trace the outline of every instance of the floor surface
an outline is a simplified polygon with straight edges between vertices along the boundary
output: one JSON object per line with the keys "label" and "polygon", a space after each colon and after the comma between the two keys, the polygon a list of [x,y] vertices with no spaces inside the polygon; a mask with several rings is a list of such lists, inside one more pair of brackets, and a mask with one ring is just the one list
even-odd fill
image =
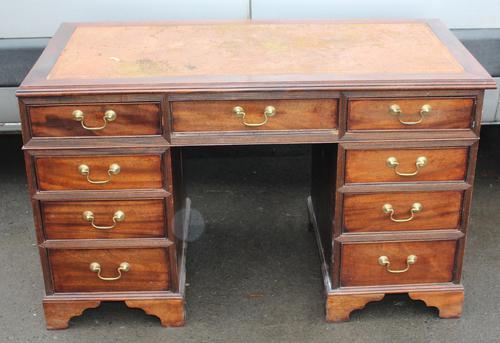
{"label": "floor surface", "polygon": [[129,309],[120,303],[105,303],[100,308],[87,310],[82,316],[72,319],[68,331],[45,331],[41,302],[43,286],[22,157],[20,136],[0,136],[3,159],[0,176],[0,342],[321,342],[500,342],[500,127],[484,127],[482,134],[470,231],[466,251],[463,276],[466,294],[463,318],[451,320],[439,320],[436,310],[400,295],[386,297],[383,301],[369,304],[364,310],[352,312],[350,323],[330,324],[325,322],[320,267],[313,235],[307,229],[306,198],[308,194],[310,153],[309,146],[287,147],[196,148],[186,150],[188,189],[195,215],[192,226],[188,251],[187,324],[181,328],[163,328],[156,317],[146,315],[142,310]]}

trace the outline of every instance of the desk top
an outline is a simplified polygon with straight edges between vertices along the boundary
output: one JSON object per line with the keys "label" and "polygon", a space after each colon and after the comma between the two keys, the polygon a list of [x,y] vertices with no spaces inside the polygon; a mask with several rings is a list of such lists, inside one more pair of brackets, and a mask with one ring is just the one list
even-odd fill
{"label": "desk top", "polygon": [[171,89],[192,89],[282,87],[385,88],[423,88],[489,88],[495,85],[488,74],[447,29],[438,21],[428,21],[320,21],[298,22],[254,22],[250,21],[185,23],[181,22],[118,24],[63,24],[21,87],[21,91],[35,88],[56,89],[105,89],[109,90],[162,88]]}

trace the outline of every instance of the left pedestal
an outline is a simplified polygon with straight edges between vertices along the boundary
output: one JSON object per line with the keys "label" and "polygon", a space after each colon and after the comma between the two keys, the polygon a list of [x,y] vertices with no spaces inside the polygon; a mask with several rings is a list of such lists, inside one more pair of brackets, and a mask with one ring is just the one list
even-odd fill
{"label": "left pedestal", "polygon": [[[47,329],[63,329],[68,327],[71,318],[81,315],[86,309],[99,307],[103,301],[121,301],[131,308],[138,308],[159,318],[163,326],[182,326],[185,321],[184,297],[185,283],[186,240],[189,223],[190,201],[185,195],[182,178],[182,162],[181,149],[171,149],[166,136],[162,136],[163,97],[159,95],[141,95],[113,96],[81,96],[76,105],[74,99],[65,97],[25,98],[21,100],[25,160],[46,294],[43,301]],[[34,128],[34,121],[48,119],[51,115],[58,117],[58,125],[45,123],[43,132]],[[104,112],[105,119],[112,115],[109,125],[97,125]],[[147,122],[143,125],[135,122],[141,118]]]}

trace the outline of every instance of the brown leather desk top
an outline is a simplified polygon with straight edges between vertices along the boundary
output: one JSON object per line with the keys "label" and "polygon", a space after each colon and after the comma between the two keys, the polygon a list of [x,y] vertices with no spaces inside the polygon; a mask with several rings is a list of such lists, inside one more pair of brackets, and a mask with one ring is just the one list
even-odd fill
{"label": "brown leather desk top", "polygon": [[494,83],[486,72],[438,20],[425,21],[327,21],[293,22],[255,22],[245,21],[208,23],[198,22],[115,24],[67,24],[63,25],[22,86],[20,94],[36,89],[58,89],[64,92],[69,88],[118,90],[126,88],[141,89],[188,89],[297,87],[364,88],[463,88],[492,88]]}

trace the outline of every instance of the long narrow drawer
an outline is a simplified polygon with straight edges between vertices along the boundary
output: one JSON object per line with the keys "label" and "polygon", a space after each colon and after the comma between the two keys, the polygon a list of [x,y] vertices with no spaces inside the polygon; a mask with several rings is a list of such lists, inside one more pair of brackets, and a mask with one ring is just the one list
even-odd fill
{"label": "long narrow drawer", "polygon": [[410,149],[353,150],[346,151],[346,168],[345,175],[346,183],[402,182],[427,181],[461,181],[465,180],[467,167],[468,151],[468,147],[461,147],[457,148]]}
{"label": "long narrow drawer", "polygon": [[161,113],[159,103],[129,103],[125,104],[107,103],[106,104],[72,105],[31,106],[28,111],[31,131],[33,137],[58,137],[115,136],[156,135],[161,135]]}
{"label": "long narrow drawer", "polygon": [[52,274],[55,292],[105,292],[128,291],[168,291],[170,286],[168,249],[163,248],[143,248],[139,249],[112,249],[102,250],[64,249],[49,249],[49,261]]}
{"label": "long narrow drawer", "polygon": [[174,132],[246,131],[251,130],[299,130],[332,129],[337,128],[337,99],[303,99],[299,100],[283,99],[271,100],[227,100],[205,101],[175,101],[171,103]]}
{"label": "long narrow drawer", "polygon": [[344,199],[344,229],[348,232],[398,231],[415,230],[458,229],[461,217],[463,191],[437,191],[435,192],[389,192],[369,194],[345,194]]}
{"label": "long narrow drawer", "polygon": [[81,156],[50,156],[38,157],[35,161],[38,186],[40,190],[99,190],[122,189],[157,189],[162,187],[161,155],[127,155],[101,156],[83,155]]}
{"label": "long narrow drawer", "polygon": [[102,239],[125,238],[146,238],[165,237],[165,226],[166,220],[164,199],[155,199],[153,200],[117,200],[95,201],[69,201],[61,202],[57,201],[43,202],[41,206],[44,233],[46,239]]}
{"label": "long narrow drawer", "polygon": [[341,286],[395,285],[400,284],[443,283],[452,281],[456,241],[430,241],[408,242],[368,243],[344,244],[341,249]]}
{"label": "long narrow drawer", "polygon": [[348,119],[347,126],[349,131],[364,130],[425,130],[448,129],[466,129],[471,127],[474,105],[474,98],[434,98],[408,99],[394,98],[392,99],[362,99],[350,100],[348,103]]}

